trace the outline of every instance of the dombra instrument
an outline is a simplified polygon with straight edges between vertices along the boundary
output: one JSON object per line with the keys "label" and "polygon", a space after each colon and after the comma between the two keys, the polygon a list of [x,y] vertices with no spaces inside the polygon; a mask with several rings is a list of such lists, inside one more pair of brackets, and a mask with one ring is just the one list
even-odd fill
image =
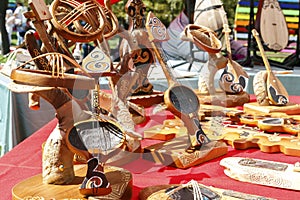
{"label": "dombra instrument", "polygon": [[147,18],[146,23],[146,27],[148,31],[150,41],[154,52],[163,70],[168,82],[169,87],[164,93],[164,100],[167,107],[170,111],[174,113],[177,117],[181,118],[188,130],[188,135],[190,143],[187,150],[192,152],[200,148],[202,144],[208,143],[210,141],[205,134],[201,128],[201,127],[198,115],[199,104],[199,100],[197,96],[193,90],[188,87],[182,85],[177,82],[166,62],[162,55],[163,55],[158,46],[157,48],[158,42],[169,39],[166,28],[162,23],[153,13],[149,12]]}
{"label": "dombra instrument", "polygon": [[269,101],[270,105],[278,105],[282,106],[287,104],[289,101],[289,97],[288,93],[283,85],[280,81],[275,75],[272,71],[271,67],[267,58],[264,51],[258,32],[254,29],[253,28],[252,33],[256,40],[263,59],[267,73],[266,91]]}
{"label": "dombra instrument", "polygon": [[289,38],[289,33],[287,25],[284,14],[283,13],[279,3],[277,0],[261,0],[259,1],[258,10],[256,16],[256,28],[261,35],[262,39],[262,41],[266,44],[268,48],[277,51],[279,51],[283,49],[287,46]]}
{"label": "dombra instrument", "polygon": [[228,24],[224,23],[224,30],[225,34],[226,46],[228,57],[228,61],[227,66],[223,72],[219,80],[219,84],[221,88],[222,89],[226,92],[235,94],[243,92],[246,86],[246,80],[249,76],[248,75],[238,63],[233,60],[232,59],[231,47],[230,42],[229,36],[230,30]]}

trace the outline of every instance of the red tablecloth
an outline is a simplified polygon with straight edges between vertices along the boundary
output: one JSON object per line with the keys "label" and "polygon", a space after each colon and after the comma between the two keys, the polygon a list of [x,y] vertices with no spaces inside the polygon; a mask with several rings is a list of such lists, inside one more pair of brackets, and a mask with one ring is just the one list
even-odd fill
{"label": "red tablecloth", "polygon": [[[193,179],[198,181],[204,184],[226,189],[236,190],[242,192],[270,197],[285,200],[298,199],[300,196],[300,192],[296,191],[258,185],[236,181],[228,177],[224,174],[223,169],[219,164],[220,160],[225,157],[232,156],[237,156],[264,159],[294,164],[296,162],[300,160],[298,157],[287,156],[281,153],[270,154],[261,152],[257,149],[237,150],[229,147],[229,152],[223,156],[197,166],[187,169],[179,169],[154,163],[141,158],[131,162],[122,167],[131,171],[133,175],[133,195],[132,199],[138,199],[138,194],[141,189],[148,186],[160,184],[166,184],[185,183]],[[38,131],[18,145],[12,150],[0,158],[0,189],[1,193],[0,200],[7,200],[12,198],[11,190],[15,184],[25,179],[42,172],[41,163],[41,145],[47,138],[56,125],[58,120],[54,119]],[[148,118],[149,122],[139,127],[140,130],[144,129],[157,123],[161,123],[166,117],[165,115],[159,115],[154,117]],[[292,98],[293,102],[300,102],[300,98]]]}

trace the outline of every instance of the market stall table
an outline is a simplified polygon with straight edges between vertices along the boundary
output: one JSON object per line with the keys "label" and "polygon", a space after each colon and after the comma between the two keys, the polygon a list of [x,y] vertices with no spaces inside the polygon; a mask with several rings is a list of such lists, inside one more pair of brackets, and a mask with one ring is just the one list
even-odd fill
{"label": "market stall table", "polygon": [[[226,155],[214,159],[197,166],[186,169],[181,169],[154,163],[150,161],[139,158],[120,167],[130,171],[133,176],[133,189],[132,200],[138,199],[138,195],[141,190],[146,187],[161,184],[172,184],[185,183],[193,179],[203,184],[226,189],[235,190],[241,192],[269,197],[277,199],[287,200],[299,198],[300,192],[296,191],[271,187],[258,185],[236,181],[226,176],[223,171],[224,170],[219,164],[220,160],[225,157],[234,156],[263,159],[293,164],[299,161],[299,157],[288,156],[281,153],[264,153],[257,149],[237,150],[230,147]],[[12,199],[12,188],[18,183],[42,172],[41,164],[42,162],[42,145],[57,124],[57,120],[55,118],[42,128],[18,145],[4,156],[0,158],[0,183],[1,199]],[[138,127],[138,131],[142,131],[148,127],[162,122],[167,117],[161,113],[160,115],[147,118],[148,122]],[[143,140],[142,146],[148,145],[153,140]],[[300,97],[291,97],[293,102],[300,102]],[[171,113],[164,113],[169,116]]]}
{"label": "market stall table", "polygon": [[4,155],[6,152],[10,151],[13,147],[39,129],[53,119],[55,115],[55,109],[47,102],[43,99],[41,99],[41,106],[39,110],[31,110],[28,106],[28,93],[17,93],[12,91],[9,87],[9,85],[12,81],[9,77],[1,73],[0,74],[0,94],[1,98],[0,111],[0,128],[1,132],[0,139],[0,156]]}

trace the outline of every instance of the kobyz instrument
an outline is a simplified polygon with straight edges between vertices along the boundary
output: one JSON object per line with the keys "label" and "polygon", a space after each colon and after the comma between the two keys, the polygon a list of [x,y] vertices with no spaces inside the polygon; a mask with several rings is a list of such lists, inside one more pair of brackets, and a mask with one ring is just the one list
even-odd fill
{"label": "kobyz instrument", "polygon": [[227,24],[227,18],[225,19],[223,14],[225,11],[224,12],[223,4],[221,0],[196,0],[194,11],[194,24],[197,25],[202,25],[211,29],[217,33],[219,37],[222,32],[223,24],[223,20],[225,20]]}
{"label": "kobyz instrument", "polygon": [[285,18],[285,17],[277,0],[260,0],[259,4],[260,4],[258,8],[262,10],[258,10],[257,15],[257,20],[260,20],[256,24],[257,27],[259,23],[259,28],[261,36],[263,41],[267,46],[269,48],[273,50],[279,51],[283,49],[287,46],[289,38],[289,34],[287,24]]}
{"label": "kobyz instrument", "polygon": [[254,29],[253,28],[252,33],[256,40],[263,59],[267,73],[267,92],[270,103],[270,104],[275,105],[286,105],[289,101],[289,97],[288,93],[283,85],[280,81],[275,75],[272,71],[271,67],[267,58],[265,54],[264,49],[260,40],[258,32]]}

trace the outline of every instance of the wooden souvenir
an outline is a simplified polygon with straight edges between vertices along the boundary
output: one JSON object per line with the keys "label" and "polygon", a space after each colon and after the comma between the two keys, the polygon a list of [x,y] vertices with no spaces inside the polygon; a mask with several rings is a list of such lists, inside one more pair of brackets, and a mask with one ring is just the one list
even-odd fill
{"label": "wooden souvenir", "polygon": [[[123,39],[121,42],[119,50],[120,60],[118,72],[116,76],[111,77],[111,81],[113,86],[117,85],[121,77],[123,77],[122,89],[125,90],[126,89],[132,95],[139,95],[152,94],[153,90],[153,85],[149,82],[148,77],[148,72],[150,67],[154,62],[154,56],[149,42],[147,33],[145,29],[145,20],[146,8],[142,0],[128,0],[125,6],[125,10],[129,18],[129,26],[128,30],[119,30],[120,35]],[[123,76],[127,74],[131,74],[131,76],[127,75],[128,79],[125,80]]]}
{"label": "wooden souvenir", "polygon": [[219,80],[219,85],[223,91],[224,90],[226,93],[237,94],[243,92],[246,86],[246,81],[249,77],[245,70],[244,70],[242,66],[232,59],[231,47],[230,42],[229,34],[231,31],[228,25],[229,24],[224,23],[223,26],[223,31],[225,32],[226,50],[227,48],[228,61],[227,66],[224,70]]}
{"label": "wooden souvenir", "polygon": [[[87,76],[64,73],[64,67],[66,62],[70,63],[75,68],[82,69],[80,65],[74,60],[67,56],[63,54],[57,53],[48,53],[38,56],[34,57],[32,60],[28,61],[21,65],[16,69],[12,70],[10,78],[17,83],[46,87],[59,87],[81,89],[90,89],[94,88],[95,83],[94,79],[87,77]],[[33,60],[37,60],[41,58],[45,58],[48,57],[49,68],[53,71],[36,70],[26,69],[21,68]],[[51,67],[54,66],[56,67]]]}
{"label": "wooden souvenir", "polygon": [[250,95],[246,92],[242,92],[238,94],[234,94],[226,93],[223,91],[218,90],[214,92],[216,93],[204,94],[198,91],[195,91],[199,99],[201,104],[215,105],[227,107],[231,107],[242,106],[250,101]]}
{"label": "wooden souvenir", "polygon": [[200,74],[198,78],[198,89],[201,94],[208,95],[212,95],[216,93],[215,89],[214,82],[215,75],[219,69],[225,68],[227,63],[227,59],[220,53],[222,46],[221,41],[217,37],[215,32],[208,28],[204,26],[192,24],[188,24],[184,29],[181,39],[193,42],[196,46],[208,52],[209,58],[208,56],[208,61],[204,64]]}
{"label": "wooden souvenir", "polygon": [[52,22],[54,26],[60,35],[69,40],[75,40],[79,42],[87,42],[94,41],[101,36],[105,26],[105,14],[102,8],[98,2],[93,0],[84,1],[83,3],[79,1],[68,1],[55,0],[51,5],[50,11],[52,15]]}
{"label": "wooden souvenir", "polygon": [[259,148],[262,152],[271,153],[278,153],[280,152],[286,155],[295,156],[300,156],[300,140],[298,137],[292,136],[281,136],[274,134],[267,134],[261,133],[257,131],[248,131],[238,132],[230,131],[232,132],[225,133],[223,136],[223,140],[230,145],[235,148],[238,149]]}
{"label": "wooden souvenir", "polygon": [[264,115],[263,114],[277,113],[280,112],[285,113],[289,115],[295,115],[300,114],[300,105],[298,104],[292,103],[290,102],[286,104],[283,106],[270,105],[262,106],[257,102],[252,102],[248,103],[245,103],[244,106],[244,111],[245,113],[255,115],[260,114]]}
{"label": "wooden souvenir", "polygon": [[[42,51],[43,53],[50,52],[56,52],[64,54],[69,57],[73,59],[73,56],[66,45],[66,43],[59,37],[55,38],[56,34],[54,33],[49,33],[54,30],[52,30],[52,23],[51,25],[52,16],[49,10],[44,1],[36,0],[30,0],[29,5],[32,10],[23,14],[26,18],[30,18],[33,23],[42,43]],[[65,71],[69,71],[72,66],[68,66],[68,63],[66,63],[65,66],[66,67]]]}
{"label": "wooden souvenir", "polygon": [[256,17],[256,27],[259,31],[261,35],[262,39],[267,46],[269,48],[276,51],[279,51],[283,49],[287,46],[289,38],[288,26],[287,25],[286,20],[279,3],[277,0],[260,0]]}
{"label": "wooden souvenir", "polygon": [[266,132],[277,133],[288,133],[294,135],[298,135],[300,131],[299,125],[292,124],[290,120],[282,118],[265,118],[267,119],[259,120],[258,121],[257,125],[259,129]]}
{"label": "wooden souvenir", "polygon": [[203,163],[220,156],[225,155],[228,151],[228,147],[224,142],[220,141],[212,141],[204,145],[202,145],[200,149],[190,152],[185,151],[187,147],[190,142],[187,136],[180,136],[182,137],[177,137],[169,141],[149,146],[144,148],[143,158],[151,161],[165,165],[174,167],[184,169]]}
{"label": "wooden souvenir", "polygon": [[157,125],[153,126],[150,128],[145,130],[143,138],[161,140],[170,140],[176,137],[180,136],[187,135],[187,128],[185,127],[183,122],[179,119],[171,119],[169,120],[165,120],[162,125]]}
{"label": "wooden souvenir", "polygon": [[253,127],[257,127],[260,129],[259,130],[271,133],[288,133],[293,135],[297,135],[300,130],[299,127],[299,122],[298,120],[299,116],[293,115],[288,115],[284,113],[278,113],[274,112],[276,113],[264,114],[252,115],[246,114],[240,115],[239,119],[239,123],[242,124]]}
{"label": "wooden souvenir", "polygon": [[224,167],[224,173],[228,176],[239,181],[246,182],[274,187],[278,188],[282,188],[294,190],[299,190],[300,179],[300,175],[295,165],[281,162],[276,162],[272,161],[249,158],[237,157],[228,157],[224,158],[220,161],[220,165]]}
{"label": "wooden souvenir", "polygon": [[217,36],[215,32],[209,28],[201,25],[190,24],[185,27],[183,32],[185,37],[181,39],[193,41],[192,42],[198,47],[209,53],[216,54],[214,53],[218,53],[221,51],[222,45],[221,41],[217,38]]}
{"label": "wooden souvenir", "polygon": [[[210,29],[206,27],[193,24],[185,26],[184,32],[184,36],[182,39],[191,41],[200,48],[208,52],[209,54],[209,60],[204,65],[199,76],[198,85],[198,89],[197,93],[201,103],[206,104],[223,105],[229,107],[241,105],[249,101],[250,97],[246,92],[243,92],[246,82],[245,78],[249,76],[246,73],[242,68],[237,66],[232,59],[227,59],[220,54],[222,46],[221,41],[217,37],[215,32]],[[216,90],[214,83],[215,75],[218,70],[226,67],[228,65],[232,66],[225,69],[220,80],[223,90],[220,91]],[[232,62],[229,65],[228,62]]]}
{"label": "wooden souvenir", "polygon": [[112,193],[103,196],[85,197],[80,194],[78,189],[80,185],[84,178],[87,168],[85,164],[75,165],[75,179],[70,183],[63,185],[51,185],[43,183],[41,174],[39,174],[22,181],[13,187],[12,192],[12,196],[14,200],[21,199],[32,198],[55,199],[78,199],[82,200],[87,199],[101,199],[130,200],[132,193],[132,176],[130,172],[122,168],[110,166],[105,166],[104,171],[107,178],[111,185]]}
{"label": "wooden souvenir", "polygon": [[169,67],[164,59],[163,54],[159,46],[159,42],[166,40],[169,38],[166,27],[160,21],[153,13],[149,12],[147,17],[146,26],[149,35],[149,39],[153,48],[153,50],[163,70],[168,82],[168,89],[164,93],[164,101],[168,109],[183,121],[188,131],[188,137],[189,141],[187,144],[190,146],[185,150],[193,152],[210,141],[207,137],[201,128],[198,115],[199,106],[199,102],[198,98],[193,90],[186,86],[181,85],[175,78],[172,73]]}
{"label": "wooden souvenir", "polygon": [[267,72],[266,91],[269,101],[270,105],[282,105],[280,106],[286,105],[289,101],[289,96],[285,88],[280,81],[275,75],[272,70],[268,60],[264,52],[264,49],[260,40],[258,32],[254,29],[253,28],[252,33],[256,40],[263,59]]}
{"label": "wooden souvenir", "polygon": [[[228,190],[205,185],[198,183],[200,191],[205,195],[201,197],[203,198],[214,199],[214,200],[221,199],[244,199],[259,200],[263,199],[268,200],[274,200],[271,198],[269,198],[261,196],[243,193],[231,190]],[[175,192],[182,189],[185,190],[184,188],[191,187],[190,183],[186,184],[179,185],[179,184],[162,185],[150,186],[145,188],[140,191],[139,196],[140,200],[169,200],[173,199],[171,195],[170,196],[170,191],[176,190]],[[196,196],[194,195],[190,197],[188,199],[192,199]],[[185,197],[189,197],[187,195],[191,195],[192,194],[188,194],[183,196]],[[189,191],[193,192],[195,187],[193,187],[193,190],[189,190]],[[181,193],[180,191],[179,194]]]}

